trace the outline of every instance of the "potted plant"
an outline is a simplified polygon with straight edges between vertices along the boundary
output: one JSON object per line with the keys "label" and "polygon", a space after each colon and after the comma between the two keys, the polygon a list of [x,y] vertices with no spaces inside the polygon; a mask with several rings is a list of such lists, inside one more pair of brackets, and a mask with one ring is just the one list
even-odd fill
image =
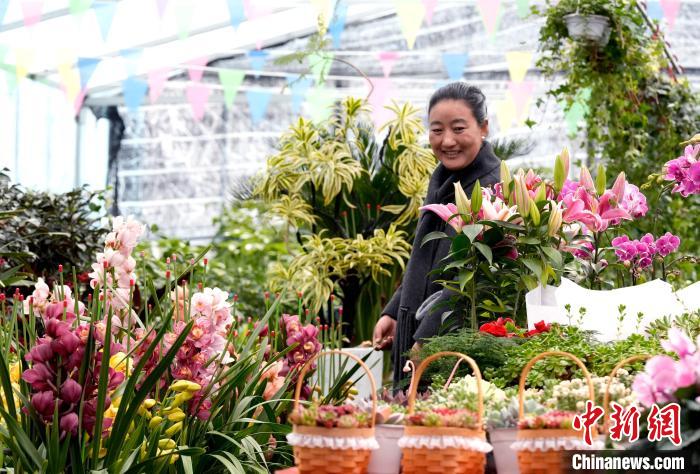
{"label": "potted plant", "polygon": [[610,2],[598,0],[562,0],[554,5],[548,2],[547,14],[556,16],[561,27],[565,27],[565,31],[571,39],[603,47],[607,44],[610,38],[611,26]]}

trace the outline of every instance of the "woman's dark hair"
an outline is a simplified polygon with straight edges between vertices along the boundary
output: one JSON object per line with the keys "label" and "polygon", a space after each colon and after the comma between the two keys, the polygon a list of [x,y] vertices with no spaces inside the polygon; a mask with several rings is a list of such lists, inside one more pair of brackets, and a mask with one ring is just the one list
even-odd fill
{"label": "woman's dark hair", "polygon": [[487,118],[486,98],[483,93],[478,87],[469,85],[463,82],[453,82],[441,87],[434,92],[429,101],[428,114],[436,104],[444,100],[463,100],[471,110],[478,124],[482,126]]}

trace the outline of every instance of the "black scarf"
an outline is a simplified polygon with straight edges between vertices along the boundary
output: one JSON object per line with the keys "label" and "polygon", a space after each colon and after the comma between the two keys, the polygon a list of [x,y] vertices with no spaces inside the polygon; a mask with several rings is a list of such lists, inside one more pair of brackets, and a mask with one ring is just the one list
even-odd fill
{"label": "black scarf", "polygon": [[[423,211],[420,216],[410,258],[400,287],[383,312],[397,318],[397,329],[393,347],[394,371],[394,383],[395,387],[404,377],[403,368],[406,361],[405,353],[413,346],[417,323],[414,315],[422,302],[435,292],[441,289],[440,285],[433,282],[439,275],[428,275],[448,253],[450,245],[449,239],[432,240],[421,247],[421,242],[426,235],[434,231],[444,231],[449,235],[454,233],[453,229],[434,213]],[[456,171],[450,171],[440,163],[431,176],[425,204],[446,204],[455,201],[454,183],[460,182],[469,197],[477,178],[482,186],[491,186],[500,180],[500,160],[493,152],[492,146],[488,142],[484,142],[475,160],[466,168]]]}

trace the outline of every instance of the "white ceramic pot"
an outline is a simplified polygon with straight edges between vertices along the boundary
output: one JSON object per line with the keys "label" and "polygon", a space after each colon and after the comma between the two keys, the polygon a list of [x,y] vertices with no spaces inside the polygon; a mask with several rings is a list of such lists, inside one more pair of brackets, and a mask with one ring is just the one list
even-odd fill
{"label": "white ceramic pot", "polygon": [[517,428],[502,428],[498,429],[489,430],[489,439],[490,443],[493,447],[493,451],[496,465],[496,470],[498,474],[519,474],[519,470],[516,452],[510,447],[512,443],[516,441],[517,437]]}
{"label": "white ceramic pot", "polygon": [[395,425],[381,424],[375,426],[375,436],[380,448],[373,451],[371,455],[367,473],[370,474],[398,474],[400,470],[401,454],[401,450],[398,445],[398,440],[403,436],[404,430],[404,425]]}
{"label": "white ceramic pot", "polygon": [[611,30],[609,17],[598,15],[582,15],[577,13],[573,13],[564,16],[564,20],[570,37],[577,40],[587,40],[595,42],[600,46],[605,46],[609,40]]}

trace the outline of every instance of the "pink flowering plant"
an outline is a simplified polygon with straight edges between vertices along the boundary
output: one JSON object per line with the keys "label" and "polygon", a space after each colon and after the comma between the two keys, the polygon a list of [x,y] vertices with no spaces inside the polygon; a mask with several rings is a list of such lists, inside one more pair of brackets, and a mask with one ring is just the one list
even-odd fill
{"label": "pink flowering plant", "polygon": [[[700,446],[700,338],[694,342],[680,328],[672,327],[668,332],[668,338],[662,342],[663,348],[671,354],[656,355],[647,361],[644,371],[637,374],[632,385],[633,392],[640,403],[648,411],[655,405],[661,408],[666,407],[670,404],[678,404],[680,408],[679,429],[682,441],[680,447],[698,453]],[[670,441],[666,440],[661,443],[661,448],[670,447]],[[649,426],[644,422],[643,429],[648,430]],[[647,420],[647,416],[642,415],[641,420]]]}
{"label": "pink flowering plant", "polygon": [[559,410],[553,410],[538,414],[526,415],[523,419],[518,422],[518,429],[571,429],[572,427],[573,420],[577,413],[575,412]]}

